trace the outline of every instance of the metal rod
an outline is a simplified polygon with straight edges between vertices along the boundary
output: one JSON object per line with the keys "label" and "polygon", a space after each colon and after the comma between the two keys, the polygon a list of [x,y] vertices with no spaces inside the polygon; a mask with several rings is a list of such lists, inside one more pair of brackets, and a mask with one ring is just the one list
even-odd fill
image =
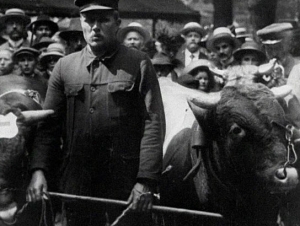
{"label": "metal rod", "polygon": [[[49,196],[56,197],[64,199],[73,200],[87,201],[92,202],[103,203],[107,204],[114,205],[128,206],[128,203],[125,201],[110,199],[100,198],[85,196],[74,195],[61,193],[52,192],[48,192]],[[162,206],[154,205],[153,204],[152,209],[154,212],[173,213],[189,215],[206,217],[223,218],[221,214],[209,212],[200,211],[177,208]]]}

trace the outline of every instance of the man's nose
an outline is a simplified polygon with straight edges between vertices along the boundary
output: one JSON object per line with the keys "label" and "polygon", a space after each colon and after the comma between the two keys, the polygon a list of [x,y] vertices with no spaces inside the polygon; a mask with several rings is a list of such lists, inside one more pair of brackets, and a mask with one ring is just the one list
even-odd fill
{"label": "man's nose", "polygon": [[0,63],[2,66],[5,62],[5,60],[3,59],[2,60],[1,58]]}

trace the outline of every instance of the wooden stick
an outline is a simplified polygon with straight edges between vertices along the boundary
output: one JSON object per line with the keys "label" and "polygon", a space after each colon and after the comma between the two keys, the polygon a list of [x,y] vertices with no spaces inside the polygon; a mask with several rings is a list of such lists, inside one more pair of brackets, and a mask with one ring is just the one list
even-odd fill
{"label": "wooden stick", "polygon": [[[73,195],[69,194],[60,193],[52,192],[48,192],[49,195],[53,197],[57,197],[63,199],[71,200],[84,201],[102,203],[106,204],[115,205],[128,206],[128,203],[125,201],[110,199],[99,198],[86,196]],[[174,213],[179,214],[189,215],[207,217],[220,218],[224,218],[221,214],[209,212],[193,210],[177,208],[170,207],[164,206],[153,205],[152,207],[152,211],[157,212],[169,213],[174,214]]]}

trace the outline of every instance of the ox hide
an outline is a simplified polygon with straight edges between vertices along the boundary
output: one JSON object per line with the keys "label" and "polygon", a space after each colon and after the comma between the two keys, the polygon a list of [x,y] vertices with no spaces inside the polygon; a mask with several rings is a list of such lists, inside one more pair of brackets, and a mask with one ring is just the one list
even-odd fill
{"label": "ox hide", "polygon": [[[193,110],[207,138],[207,145],[198,153],[191,149],[191,139],[194,129],[197,128],[197,123],[193,124],[191,119],[189,126],[181,126],[181,130],[176,133],[167,145],[164,160],[164,172],[162,177],[161,192],[162,205],[190,208],[222,213],[225,218],[224,225],[276,225],[277,218],[282,198],[289,191],[295,188],[298,183],[298,175],[296,169],[288,166],[287,177],[282,178],[283,165],[286,160],[286,143],[283,129],[271,126],[273,120],[283,125],[287,124],[284,111],[268,88],[259,84],[251,84],[246,86],[230,87],[225,87],[222,92],[222,97],[217,106],[209,106],[207,110],[200,109],[191,102]],[[189,178],[185,181],[182,180],[197,160],[200,159],[199,171],[194,178]],[[191,225],[185,218],[177,225]],[[201,120],[200,114],[206,115]],[[206,109],[209,104],[205,103]],[[200,223],[205,224],[206,220]],[[163,99],[164,95],[162,87]]]}

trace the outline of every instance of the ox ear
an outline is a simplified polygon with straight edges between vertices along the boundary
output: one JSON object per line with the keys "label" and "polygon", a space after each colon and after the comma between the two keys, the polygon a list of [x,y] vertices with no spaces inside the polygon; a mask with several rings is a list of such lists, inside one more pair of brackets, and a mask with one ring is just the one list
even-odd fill
{"label": "ox ear", "polygon": [[221,98],[221,92],[215,92],[211,93],[200,93],[202,94],[198,96],[193,98],[189,98],[191,99],[187,100],[200,108],[207,109],[211,109],[215,107]]}
{"label": "ox ear", "polygon": [[284,86],[276,87],[271,88],[271,90],[277,99],[286,97],[287,96],[292,92],[292,88],[288,85],[282,85]]}
{"label": "ox ear", "polygon": [[53,110],[31,110],[27,111],[23,111],[19,117],[18,118],[18,122],[30,125],[38,122],[45,119],[51,115],[55,113],[54,112]]}

